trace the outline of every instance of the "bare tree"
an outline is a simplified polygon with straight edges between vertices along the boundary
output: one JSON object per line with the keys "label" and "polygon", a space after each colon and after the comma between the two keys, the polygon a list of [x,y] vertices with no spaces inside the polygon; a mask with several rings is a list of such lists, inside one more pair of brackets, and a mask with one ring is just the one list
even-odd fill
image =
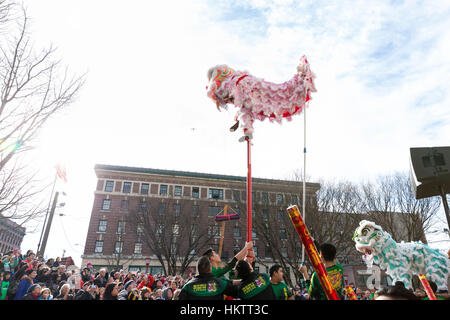
{"label": "bare tree", "polygon": [[398,241],[402,240],[409,241],[426,241],[425,233],[432,225],[432,221],[439,209],[440,201],[438,197],[433,197],[416,200],[412,189],[408,173],[394,173],[396,174],[382,176],[378,177],[376,184],[366,184],[363,186],[365,197],[366,209],[369,219],[372,219],[390,233],[394,240]]}
{"label": "bare tree", "polygon": [[0,25],[7,26],[7,35],[0,37],[0,179],[3,183],[0,193],[0,217],[7,217],[13,219],[31,219],[44,210],[39,204],[31,209],[23,203],[39,203],[39,195],[42,189],[31,187],[38,183],[29,183],[36,177],[36,172],[28,172],[26,161],[30,161],[26,156],[33,147],[35,140],[47,121],[74,101],[85,81],[85,75],[79,76],[71,76],[67,68],[61,69],[60,62],[55,56],[55,49],[51,46],[42,50],[35,50],[29,32],[29,20],[26,10],[15,3],[11,1],[0,0]]}
{"label": "bare tree", "polygon": [[128,220],[141,234],[141,239],[158,259],[162,267],[165,274],[176,274],[178,270],[183,274],[187,273],[189,265],[196,257],[199,252],[208,246],[216,234],[211,233],[211,229],[199,215],[198,207],[196,208],[188,201],[181,199],[177,200],[170,197],[156,200],[153,198],[143,197],[138,208],[134,208],[129,211]]}

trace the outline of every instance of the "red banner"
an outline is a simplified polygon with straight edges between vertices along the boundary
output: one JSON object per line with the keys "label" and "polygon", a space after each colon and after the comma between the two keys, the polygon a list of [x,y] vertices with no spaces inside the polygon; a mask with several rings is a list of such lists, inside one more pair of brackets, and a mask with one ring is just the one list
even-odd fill
{"label": "red banner", "polygon": [[325,266],[322,262],[320,257],[308,230],[304,223],[297,206],[294,205],[287,208],[287,211],[292,222],[305,248],[306,253],[307,253],[311,263],[317,275],[328,300],[340,300],[335,289],[333,288],[328,276]]}

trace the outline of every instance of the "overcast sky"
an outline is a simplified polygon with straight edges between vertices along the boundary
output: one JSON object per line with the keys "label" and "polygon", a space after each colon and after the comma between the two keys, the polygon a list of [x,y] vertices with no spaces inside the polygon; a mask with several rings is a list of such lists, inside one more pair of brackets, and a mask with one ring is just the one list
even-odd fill
{"label": "overcast sky", "polygon": [[[321,179],[346,179],[357,182],[398,171],[409,172],[409,147],[449,146],[450,133],[450,1],[444,1],[217,1],[205,1],[24,0],[31,22],[31,33],[37,49],[52,44],[58,48],[57,54],[73,73],[87,73],[87,81],[77,101],[66,111],[51,121],[41,135],[36,163],[51,182],[56,161],[65,163],[69,182],[63,187],[67,194],[63,217],[55,216],[46,252],[48,256],[62,255],[63,248],[79,263],[85,242],[96,186],[95,163],[246,176],[246,144],[238,142],[239,132],[229,133],[236,110],[232,104],[227,111],[218,112],[213,102],[206,97],[206,72],[210,66],[224,63],[238,70],[245,70],[268,81],[280,83],[292,78],[301,55],[306,55],[315,74],[317,90],[307,110],[307,174],[312,182]],[[281,124],[256,121],[252,153],[252,173],[254,177],[288,179],[294,171],[303,169],[303,114]],[[22,247],[36,249],[42,223],[28,227],[38,231],[25,237]],[[446,222],[442,209],[439,220]]]}

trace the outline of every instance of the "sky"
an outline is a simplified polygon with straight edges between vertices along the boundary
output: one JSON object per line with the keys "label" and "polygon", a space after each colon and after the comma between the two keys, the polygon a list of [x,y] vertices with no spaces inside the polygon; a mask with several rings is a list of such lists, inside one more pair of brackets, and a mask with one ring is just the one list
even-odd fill
{"label": "sky", "polygon": [[[65,190],[64,207],[57,209],[46,250],[46,256],[71,255],[79,265],[85,242],[96,187],[95,164],[106,164],[246,176],[246,144],[238,142],[239,132],[229,133],[236,110],[233,105],[220,113],[206,95],[207,69],[218,64],[227,64],[237,70],[246,70],[255,76],[277,83],[287,81],[294,75],[301,56],[306,55],[316,79],[316,89],[306,113],[306,173],[312,183],[320,179],[362,181],[399,171],[409,172],[409,147],[449,146],[450,132],[450,1],[295,1],[281,0],[225,1],[211,0],[185,1],[45,0],[23,0],[24,5],[31,19],[30,33],[36,48],[57,47],[57,55],[73,74],[86,74],[87,81],[78,98],[70,107],[49,121],[39,137],[35,152],[35,164],[50,183],[54,179],[54,163],[65,163],[69,183],[57,185],[57,190]],[[304,114],[282,124],[256,121],[252,150],[252,176],[262,178],[289,179],[294,171],[303,171]],[[43,220],[26,227],[34,233],[25,236],[22,247],[36,249]],[[441,209],[435,231],[446,227],[445,215]],[[439,241],[447,239],[445,234],[434,233],[428,239]],[[448,242],[440,242],[433,245],[448,247]]]}

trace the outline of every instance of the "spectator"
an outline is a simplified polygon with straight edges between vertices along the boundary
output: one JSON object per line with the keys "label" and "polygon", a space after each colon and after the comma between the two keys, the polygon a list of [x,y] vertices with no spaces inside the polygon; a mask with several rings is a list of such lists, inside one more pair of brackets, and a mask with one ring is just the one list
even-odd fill
{"label": "spectator", "polygon": [[121,290],[118,296],[118,300],[128,300],[129,293],[130,293],[132,289],[136,288],[136,283],[134,280],[130,280],[126,282],[122,291]]}
{"label": "spectator", "polygon": [[83,285],[79,291],[75,294],[74,299],[75,300],[95,300],[96,292],[97,287],[90,281],[83,283]]}
{"label": "spectator", "polygon": [[99,275],[95,278],[94,283],[95,285],[100,288],[101,287],[106,287],[108,281],[107,280],[105,276],[106,274],[106,270],[107,269],[103,268],[101,270],[100,268]]}
{"label": "spectator", "polygon": [[118,292],[119,294],[118,287],[118,286],[114,281],[106,286],[103,296],[103,300],[118,300]]}
{"label": "spectator", "polygon": [[414,295],[411,291],[407,290],[404,286],[400,285],[395,285],[393,286],[389,286],[381,289],[376,292],[376,299],[374,300],[419,300],[419,298]]}
{"label": "spectator", "polygon": [[11,272],[7,271],[6,270],[3,274],[2,278],[0,280],[0,286],[1,290],[0,295],[0,301],[3,300],[5,300],[7,296],[7,292],[10,284],[11,278]]}
{"label": "spectator", "polygon": [[73,294],[70,293],[71,289],[69,284],[65,283],[61,286],[61,288],[59,294],[59,295],[55,297],[55,300],[73,300]]}
{"label": "spectator", "polygon": [[152,293],[150,289],[147,287],[142,287],[140,290],[140,300],[152,300],[151,297],[151,293]]}
{"label": "spectator", "polygon": [[31,269],[30,270],[27,263],[27,269],[24,276],[22,278],[19,283],[19,284],[16,295],[15,294],[14,300],[22,300],[22,299],[27,293],[29,288],[36,282],[35,280],[37,273],[35,270]]}
{"label": "spectator", "polygon": [[41,286],[38,284],[34,284],[30,286],[29,286],[27,290],[27,293],[19,300],[38,300],[39,296],[40,298]]}
{"label": "spectator", "polygon": [[38,299],[36,300],[53,300],[53,295],[52,297],[51,292],[49,288],[44,288],[46,287],[42,288],[41,289],[40,294]]}
{"label": "spectator", "polygon": [[173,291],[171,287],[167,287],[169,288],[165,288],[162,292],[162,298],[165,300],[172,300],[173,296]]}
{"label": "spectator", "polygon": [[294,296],[287,286],[283,281],[283,269],[280,264],[276,264],[271,267],[269,271],[271,284],[277,300],[294,300]]}

